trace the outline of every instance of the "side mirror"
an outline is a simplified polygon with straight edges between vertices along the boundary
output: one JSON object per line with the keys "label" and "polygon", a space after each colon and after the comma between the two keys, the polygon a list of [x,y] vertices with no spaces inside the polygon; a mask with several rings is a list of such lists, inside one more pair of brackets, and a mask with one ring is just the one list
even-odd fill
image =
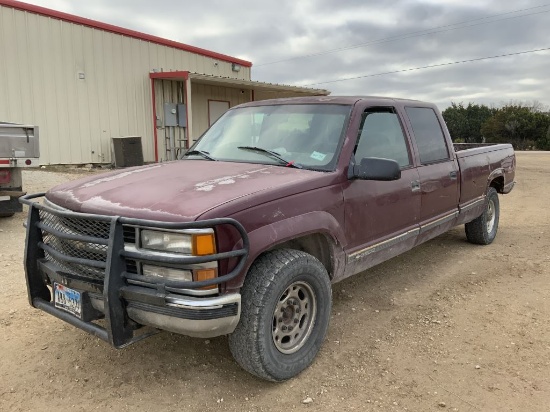
{"label": "side mirror", "polygon": [[379,158],[362,158],[360,164],[353,165],[353,177],[357,179],[366,180],[389,181],[398,180],[401,176],[401,172],[399,164],[394,160]]}

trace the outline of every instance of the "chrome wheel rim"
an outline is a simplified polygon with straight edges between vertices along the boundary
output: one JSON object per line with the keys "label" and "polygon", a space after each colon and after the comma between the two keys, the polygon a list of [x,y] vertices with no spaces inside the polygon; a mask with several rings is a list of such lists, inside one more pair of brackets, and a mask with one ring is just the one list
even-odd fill
{"label": "chrome wheel rim", "polygon": [[491,198],[488,203],[487,210],[487,233],[491,233],[493,230],[495,223],[496,219],[495,206],[494,202]]}
{"label": "chrome wheel rim", "polygon": [[316,319],[317,306],[315,294],[310,286],[306,282],[297,281],[288,286],[279,299],[273,314],[272,327],[272,335],[273,341],[277,350],[284,354],[290,354],[294,353],[303,347],[311,334]]}

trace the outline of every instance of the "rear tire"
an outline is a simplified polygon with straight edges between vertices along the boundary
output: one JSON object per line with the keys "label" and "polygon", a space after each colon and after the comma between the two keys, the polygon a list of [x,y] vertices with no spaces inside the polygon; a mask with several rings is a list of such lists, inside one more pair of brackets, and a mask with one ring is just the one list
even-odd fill
{"label": "rear tire", "polygon": [[492,243],[496,236],[498,229],[500,211],[499,208],[499,203],[498,194],[495,188],[491,187],[490,186],[486,196],[487,202],[486,208],[484,211],[479,217],[470,222],[465,224],[465,230],[468,241],[475,244],[486,245]]}
{"label": "rear tire", "polygon": [[243,369],[256,376],[269,381],[283,381],[294,377],[310,365],[319,351],[327,332],[330,316],[332,299],[331,284],[327,271],[318,259],[304,252],[290,249],[282,249],[268,252],[258,258],[251,267],[241,290],[242,298],[241,318],[237,327],[229,338],[230,349],[235,359]]}
{"label": "rear tire", "polygon": [[13,216],[15,213],[13,212],[11,213],[0,213],[0,218],[5,218]]}

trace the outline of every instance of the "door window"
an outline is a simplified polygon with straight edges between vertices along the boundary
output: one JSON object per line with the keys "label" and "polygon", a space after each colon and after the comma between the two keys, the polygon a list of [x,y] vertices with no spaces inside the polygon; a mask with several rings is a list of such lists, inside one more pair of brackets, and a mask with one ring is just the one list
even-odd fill
{"label": "door window", "polygon": [[429,108],[406,107],[406,111],[411,123],[419,153],[421,163],[426,164],[449,159],[449,155],[444,135],[442,131],[441,126],[433,109]]}
{"label": "door window", "polygon": [[366,157],[384,158],[397,161],[401,168],[407,167],[411,164],[404,134],[397,114],[391,109],[369,109],[364,114],[358,142],[355,151],[355,157],[357,162]]}

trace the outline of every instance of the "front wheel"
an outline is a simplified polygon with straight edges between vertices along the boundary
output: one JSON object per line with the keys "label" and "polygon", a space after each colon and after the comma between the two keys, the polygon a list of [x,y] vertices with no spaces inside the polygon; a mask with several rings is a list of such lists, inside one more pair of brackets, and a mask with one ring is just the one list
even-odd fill
{"label": "front wheel", "polygon": [[495,188],[489,187],[486,197],[487,201],[487,205],[482,215],[470,222],[465,224],[465,230],[468,241],[475,244],[487,245],[493,242],[497,233],[499,221],[499,213],[500,215],[498,194]]}
{"label": "front wheel", "polygon": [[230,349],[236,361],[251,374],[270,381],[284,381],[297,375],[311,364],[323,343],[328,327],[331,309],[331,283],[325,267],[314,257],[304,252],[290,249],[282,249],[265,253],[256,260],[248,273],[242,291],[242,307],[240,323],[229,338]]}

